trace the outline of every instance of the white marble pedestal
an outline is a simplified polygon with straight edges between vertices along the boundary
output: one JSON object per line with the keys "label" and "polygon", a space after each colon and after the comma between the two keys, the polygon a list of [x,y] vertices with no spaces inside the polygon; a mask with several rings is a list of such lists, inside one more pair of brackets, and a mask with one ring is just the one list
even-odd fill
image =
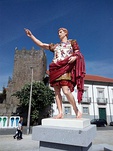
{"label": "white marble pedestal", "polygon": [[69,119],[55,119],[49,118],[47,119],[43,119],[42,121],[42,125],[33,127],[32,138],[34,140],[40,141],[40,146],[39,150],[42,151],[91,151],[92,149],[92,141],[94,138],[96,134],[96,126],[94,125],[90,125],[90,123],[89,119],[77,119],[73,118]]}

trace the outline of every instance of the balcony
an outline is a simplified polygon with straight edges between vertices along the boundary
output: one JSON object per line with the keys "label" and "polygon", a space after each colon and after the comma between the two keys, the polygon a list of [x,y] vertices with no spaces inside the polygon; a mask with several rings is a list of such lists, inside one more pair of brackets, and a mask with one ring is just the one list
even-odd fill
{"label": "balcony", "polygon": [[90,104],[91,102],[91,97],[83,97],[81,103],[82,104]]}
{"label": "balcony", "polygon": [[97,98],[97,104],[100,105],[106,105],[107,103],[107,98]]}

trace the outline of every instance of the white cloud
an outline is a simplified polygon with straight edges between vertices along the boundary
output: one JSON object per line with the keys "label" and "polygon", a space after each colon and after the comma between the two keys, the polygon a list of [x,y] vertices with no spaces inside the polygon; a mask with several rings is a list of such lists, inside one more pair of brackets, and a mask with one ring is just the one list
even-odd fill
{"label": "white cloud", "polygon": [[113,64],[109,62],[109,63],[105,61],[86,61],[86,74],[89,74],[102,76],[110,78],[113,78]]}

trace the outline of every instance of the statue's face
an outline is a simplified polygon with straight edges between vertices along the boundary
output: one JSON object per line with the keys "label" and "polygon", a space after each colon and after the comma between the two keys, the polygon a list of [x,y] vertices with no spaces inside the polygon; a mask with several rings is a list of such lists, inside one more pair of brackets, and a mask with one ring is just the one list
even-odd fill
{"label": "statue's face", "polygon": [[67,38],[67,33],[63,30],[61,30],[63,29],[59,30],[58,34],[61,41],[66,35]]}

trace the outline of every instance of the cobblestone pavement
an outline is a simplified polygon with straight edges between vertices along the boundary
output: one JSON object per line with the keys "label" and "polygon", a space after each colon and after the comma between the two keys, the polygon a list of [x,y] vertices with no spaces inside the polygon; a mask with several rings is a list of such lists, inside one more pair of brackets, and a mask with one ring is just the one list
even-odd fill
{"label": "cobblestone pavement", "polygon": [[113,130],[105,130],[107,131],[103,130],[101,130],[99,131],[98,129],[97,134],[92,143],[94,145],[92,146],[93,150],[91,151],[104,151],[104,148],[111,149],[107,151],[113,151]]}
{"label": "cobblestone pavement", "polygon": [[12,135],[1,135],[0,138],[0,151],[39,151],[39,143],[36,141],[32,140],[32,136],[31,134],[29,135],[23,135],[23,139],[21,140],[14,139]]}
{"label": "cobblestone pavement", "polygon": [[106,131],[97,131],[97,134],[94,140],[93,139],[93,144],[106,144],[106,143],[110,145],[113,145],[113,130],[108,130]]}
{"label": "cobblestone pavement", "polygon": [[[25,135],[24,133],[22,140],[17,140],[12,138],[14,137],[11,135],[0,135],[0,151],[39,151],[39,142],[32,140],[32,137],[31,133],[30,135]],[[97,134],[92,143],[93,143],[93,151],[103,151],[103,148],[107,145],[112,145],[113,148],[113,130],[97,130]]]}

